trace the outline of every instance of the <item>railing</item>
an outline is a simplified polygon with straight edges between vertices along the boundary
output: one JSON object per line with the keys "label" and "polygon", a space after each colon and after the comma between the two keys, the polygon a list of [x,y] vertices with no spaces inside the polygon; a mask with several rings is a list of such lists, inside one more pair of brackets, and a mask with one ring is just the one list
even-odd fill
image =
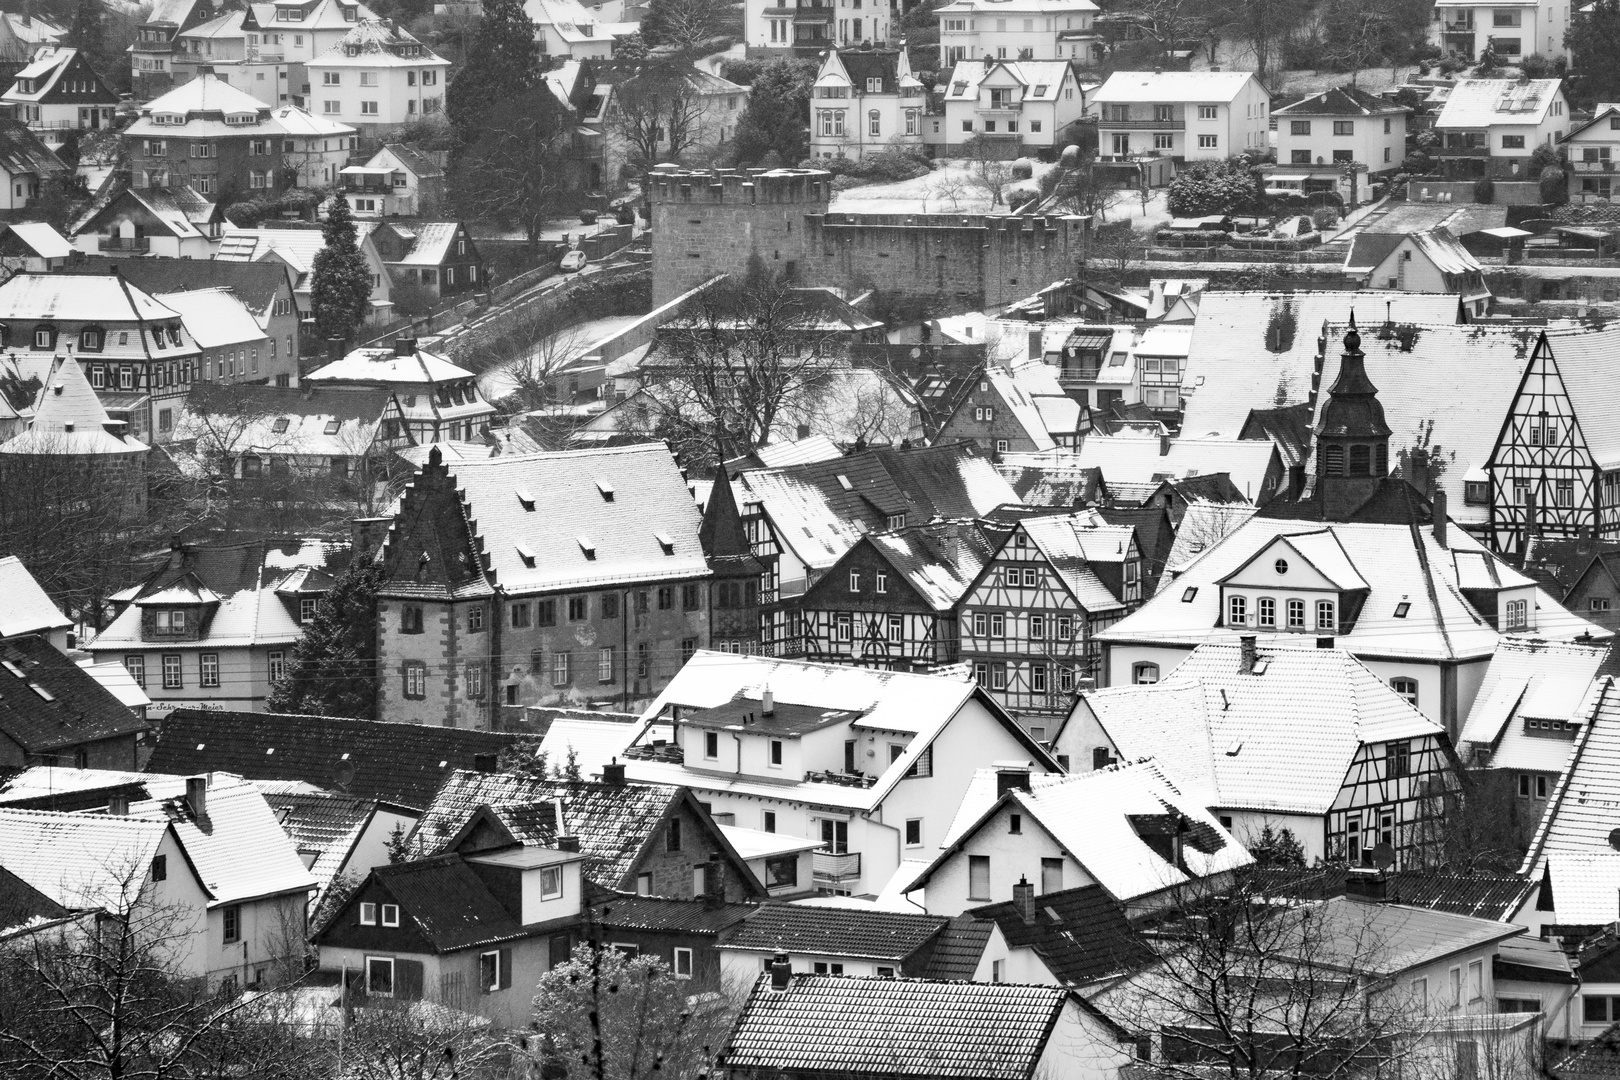
{"label": "railing", "polygon": [[1441,34],[1474,34],[1476,27],[1471,23],[1442,23],[1441,30]]}
{"label": "railing", "polygon": [[829,881],[844,881],[861,876],[861,856],[859,852],[834,853],[821,851],[813,851],[813,875],[818,879]]}
{"label": "railing", "polygon": [[149,250],[150,238],[142,237],[129,238],[116,236],[109,236],[100,238],[99,249],[103,252],[116,251],[144,253]]}
{"label": "railing", "polygon": [[1016,117],[1021,110],[1017,104],[1005,104],[999,105],[993,104],[988,106],[975,108],[979,116],[998,117]]}
{"label": "railing", "polygon": [[1575,173],[1609,173],[1615,171],[1615,163],[1613,159],[1599,159],[1597,160],[1573,160],[1570,164]]}
{"label": "railing", "polygon": [[1450,146],[1436,147],[1433,152],[1437,157],[1490,157],[1490,146],[1474,145],[1460,146]]}
{"label": "railing", "polygon": [[1081,366],[1061,368],[1058,373],[1060,383],[1068,380],[1089,382],[1096,381],[1103,367],[1099,366]]}
{"label": "railing", "polygon": [[1103,117],[1097,121],[1099,129],[1118,130],[1185,130],[1185,124],[1184,120],[1149,120],[1141,119],[1119,120]]}

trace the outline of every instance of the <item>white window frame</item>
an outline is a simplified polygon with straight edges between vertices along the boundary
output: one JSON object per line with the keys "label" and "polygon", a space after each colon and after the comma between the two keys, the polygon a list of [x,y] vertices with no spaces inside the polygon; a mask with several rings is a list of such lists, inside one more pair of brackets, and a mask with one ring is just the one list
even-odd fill
{"label": "white window frame", "polygon": [[564,880],[561,866],[541,867],[539,876],[541,899],[552,899],[561,898],[564,894]]}
{"label": "white window frame", "polygon": [[[371,956],[367,955],[365,959],[365,979],[367,996],[386,997],[393,997],[397,994],[398,980],[398,974],[397,965],[393,957]],[[372,989],[372,968],[374,964],[387,964],[389,972],[389,988],[386,992]]]}
{"label": "white window frame", "polygon": [[502,975],[502,959],[500,949],[481,952],[479,956],[480,964],[480,974],[482,974],[484,959],[493,957],[493,981],[481,987],[485,993],[495,992],[501,989]]}
{"label": "white window frame", "polygon": [[360,903],[359,922],[361,926],[373,926],[378,925],[378,904],[371,902],[364,902]]}
{"label": "white window frame", "polygon": [[672,973],[676,979],[689,980],[694,977],[693,949],[689,948],[676,947],[673,951]]}
{"label": "white window frame", "polygon": [[400,923],[400,905],[383,903],[380,907],[380,925],[384,927],[398,927]]}

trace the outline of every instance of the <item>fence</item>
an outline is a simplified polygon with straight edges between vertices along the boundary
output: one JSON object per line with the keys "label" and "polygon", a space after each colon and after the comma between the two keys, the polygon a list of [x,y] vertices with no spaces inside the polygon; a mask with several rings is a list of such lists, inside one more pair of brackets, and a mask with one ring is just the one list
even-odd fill
{"label": "fence", "polygon": [[[1456,181],[1413,179],[1407,183],[1407,199],[1410,203],[1446,201],[1464,204],[1474,204],[1475,181]],[[1531,182],[1493,180],[1492,204],[1511,206],[1541,205],[1539,184]]]}

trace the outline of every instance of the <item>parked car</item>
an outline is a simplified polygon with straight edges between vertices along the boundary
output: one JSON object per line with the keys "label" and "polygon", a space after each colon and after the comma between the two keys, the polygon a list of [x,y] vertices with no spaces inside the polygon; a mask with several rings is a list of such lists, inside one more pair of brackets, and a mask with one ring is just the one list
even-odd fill
{"label": "parked car", "polygon": [[579,271],[587,264],[587,257],[581,249],[572,249],[565,254],[560,263],[560,267],[563,272],[570,273]]}

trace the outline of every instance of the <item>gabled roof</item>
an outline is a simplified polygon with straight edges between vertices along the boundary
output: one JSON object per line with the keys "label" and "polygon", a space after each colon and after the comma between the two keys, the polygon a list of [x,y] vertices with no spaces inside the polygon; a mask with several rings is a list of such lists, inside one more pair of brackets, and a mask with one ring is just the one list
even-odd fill
{"label": "gabled roof", "polygon": [[[932,876],[1005,805],[1016,804],[1058,844],[1113,900],[1127,901],[1202,877],[1251,864],[1251,856],[1190,792],[1182,791],[1159,763],[1152,758],[1078,774],[1030,775],[1030,788],[997,795],[998,777],[995,768],[978,768],[948,831],[941,855],[912,882],[911,891],[924,887]],[[1142,839],[1131,818],[1168,816],[1183,819],[1197,840],[1188,842],[1184,856],[1192,876],[1166,861]]]}
{"label": "gabled roof", "polygon": [[191,774],[221,770],[256,779],[300,780],[362,798],[378,799],[414,808],[427,807],[445,777],[457,768],[492,767],[499,752],[510,745],[533,742],[533,736],[343,718],[264,713],[218,712],[179,708],[164,718],[145,768],[152,772]]}
{"label": "gabled roof", "polygon": [[209,907],[263,897],[314,891],[316,884],[265,799],[253,784],[230,774],[216,773],[209,776],[204,818],[197,817],[186,798],[186,777],[155,779],[147,785],[153,798],[129,805],[129,816],[169,823],[209,897]]}
{"label": "gabled roof", "polygon": [[184,239],[202,238],[205,234],[196,226],[222,219],[217,205],[208,201],[189,186],[170,189],[130,187],[126,181],[114,178],[68,227],[68,234],[76,236],[90,229],[104,218],[119,212],[120,204],[128,202],[143,210],[173,237]]}
{"label": "gabled roof", "polygon": [[740,497],[745,513],[755,505],[767,515],[779,540],[793,550],[813,570],[830,567],[865,532],[887,528],[890,517],[904,515],[908,525],[940,518],[962,519],[980,516],[1003,504],[1017,502],[1017,496],[971,442],[905,450],[880,448],[833,460],[747,472],[740,479]]}
{"label": "gabled roof", "polygon": [[441,953],[514,939],[526,935],[519,918],[502,905],[479,874],[459,855],[453,853],[373,868],[372,875],[400,905],[402,916],[409,919],[437,952]]}
{"label": "gabled roof", "polygon": [[869,534],[864,540],[936,611],[952,611],[973,583],[990,555],[983,531],[968,522],[937,522],[890,532]]}
{"label": "gabled roof", "polygon": [[341,359],[327,363],[303,376],[304,380],[317,382],[378,383],[388,385],[419,385],[472,379],[476,374],[439,355],[415,348],[403,356],[392,346],[384,348],[361,348],[350,351]]}
{"label": "gabled roof", "polygon": [[1197,647],[1159,683],[1110,687],[1084,693],[1076,709],[1089,708],[1125,760],[1155,755],[1177,780],[1211,807],[1323,815],[1336,803],[1358,750],[1392,740],[1444,736],[1444,729],[1417,710],[1353,656],[1341,650],[1309,648],[1261,650],[1254,673],[1243,673],[1239,646],[1207,644]]}
{"label": "gabled roof", "polygon": [[[1023,100],[1029,102],[1056,101],[1070,73],[1067,61],[1003,60],[987,65],[981,60],[958,61],[950,76],[945,94],[946,102],[977,100],[980,84],[990,78],[995,71],[1003,71],[1024,88]],[[1078,9],[1071,6],[1065,8],[1065,13],[1072,13]],[[993,10],[1001,11],[999,6]]]}
{"label": "gabled roof", "polygon": [[51,631],[71,627],[74,623],[61,612],[17,556],[10,555],[0,557],[0,596],[6,597],[6,603],[0,606],[0,638],[8,638]]}
{"label": "gabled roof", "polygon": [[1478,128],[1496,125],[1538,125],[1545,120],[1554,101],[1562,98],[1561,79],[1492,79],[1466,78],[1458,81],[1435,120],[1436,129]]}
{"label": "gabled roof", "polygon": [[[385,390],[359,390],[304,386],[243,385],[232,388],[233,401],[242,408],[233,443],[236,452],[269,456],[358,458],[377,446],[386,417],[397,415],[394,397]],[[197,454],[200,439],[204,456],[211,448],[209,420],[194,401],[179,413],[167,452],[181,473],[194,477],[206,474],[211,465]]]}
{"label": "gabled roof", "polygon": [[[660,824],[691,796],[674,785],[638,783],[613,784],[589,780],[542,779],[504,773],[456,771],[446,778],[411,835],[424,852],[437,853],[461,838],[470,819],[483,807],[492,808],[512,840],[523,845],[553,846],[558,835],[576,836],[585,859],[585,874],[598,883],[611,887],[634,888],[635,866],[658,834]],[[745,884],[753,878],[716,827],[709,838],[712,848],[730,859],[734,872],[741,866]],[[560,831],[556,818],[556,801],[561,800],[563,825]]]}
{"label": "gabled roof", "polygon": [[875,92],[886,94],[899,94],[898,59],[900,54],[897,50],[863,49],[844,49],[830,51],[828,62],[834,57],[843,67],[857,93],[862,94],[874,92],[866,89],[870,80],[877,79],[881,81],[881,89]]}
{"label": "gabled roof", "polygon": [[1406,241],[1409,234],[1390,232],[1372,232],[1362,231],[1353,236],[1344,263],[1344,269],[1347,274],[1368,274]]}
{"label": "gabled roof", "polygon": [[[1574,125],[1566,135],[1562,137],[1561,142],[1567,142],[1597,125],[1602,121],[1606,121],[1620,116],[1620,106],[1599,104],[1591,119]],[[1612,130],[1612,125],[1605,124],[1603,130],[1607,131]]]}
{"label": "gabled roof", "polygon": [[[79,56],[79,49],[55,45],[44,45],[36,50],[31,61],[17,73],[11,86],[4,92],[3,100],[7,102],[37,102],[54,89],[62,76]],[[110,102],[117,100],[91,69],[88,73],[96,80],[94,89],[100,92],[101,98],[94,100]],[[17,82],[25,79],[38,80],[33,91],[23,91]],[[77,100],[92,100],[78,96]]]}
{"label": "gabled roof", "polygon": [[[1091,434],[1082,439],[1074,450],[1057,450],[1045,455],[1023,454],[1003,454],[1003,466],[1058,466],[1070,468],[1100,467],[1104,481],[1111,485],[1146,483],[1213,473],[1226,473],[1248,500],[1259,502],[1276,453],[1270,442],[1229,437],[1206,437],[1187,434],[1171,439],[1131,434],[1107,435]],[[1183,433],[1193,430],[1183,425]]]}
{"label": "gabled roof", "polygon": [[116,913],[127,912],[135,904],[152,859],[170,826],[164,821],[133,817],[0,808],[0,866],[60,906],[73,910],[98,909]]}
{"label": "gabled roof", "polygon": [[434,65],[448,66],[450,62],[439,56],[403,27],[391,20],[359,18],[340,42],[308,62],[310,67],[394,67]]}
{"label": "gabled roof", "polygon": [[405,169],[413,174],[420,180],[444,176],[444,170],[423,154],[402,143],[385,143],[382,148],[368,163],[368,167],[384,152],[390,155]]}
{"label": "gabled roof", "polygon": [[175,320],[179,314],[154,300],[150,295],[112,273],[69,275],[46,273],[19,273],[0,285],[0,318],[9,320],[126,321]]}
{"label": "gabled roof", "polygon": [[[487,559],[487,570],[469,562],[474,575],[514,596],[619,583],[705,578],[710,574],[699,537],[700,514],[669,448],[663,442],[613,448],[507,456],[483,460],[439,462],[433,456],[407,489],[384,551],[384,592],[390,595],[439,595],[444,586],[422,582],[420,553],[433,543],[444,545],[443,558]],[[476,524],[480,547],[469,551],[461,537],[423,536],[425,526],[414,527],[421,503],[435,504]]]}
{"label": "gabled roof", "polygon": [[[1444,546],[1436,539],[1431,528],[1408,524],[1336,523],[1328,527],[1371,590],[1348,631],[1336,637],[1339,645],[1358,656],[1457,659],[1490,656],[1502,636],[1470,605],[1459,589],[1456,554],[1496,559],[1460,528],[1449,528]],[[1162,590],[1131,615],[1100,633],[1102,640],[1230,643],[1246,629],[1219,625],[1220,581],[1279,537],[1322,530],[1322,523],[1265,516],[1254,516],[1185,565],[1173,586]],[[1610,634],[1564,609],[1538,588],[1535,603],[1538,636],[1565,640],[1586,633],[1605,639]],[[1298,635],[1261,633],[1262,647],[1289,648],[1306,643]],[[1405,615],[1396,615],[1398,605],[1405,605]]]}
{"label": "gabled roof", "polygon": [[390,266],[439,267],[449,258],[453,241],[462,231],[461,223],[454,221],[441,222],[416,222],[407,227],[390,222],[379,224],[377,236],[389,231],[405,242],[405,251],[401,259],[388,261]]}
{"label": "gabled roof", "polygon": [[943,917],[884,911],[867,911],[854,918],[848,910],[783,903],[766,903],[755,910],[729,936],[721,948],[771,952],[779,950],[797,954],[809,954],[902,962],[932,941],[948,921]]}
{"label": "gabled roof", "polygon": [[1033,900],[1034,918],[1027,923],[1016,902],[1010,901],[969,909],[964,915],[995,924],[1009,948],[1030,948],[1059,982],[1069,985],[1083,985],[1131,970],[1151,961],[1155,954],[1127,920],[1125,908],[1098,885],[1090,885],[1039,895]]}
{"label": "gabled roof", "polygon": [[53,751],[143,731],[148,727],[91,675],[41,637],[28,636],[0,642],[0,732],[11,739],[26,755],[46,755]]}
{"label": "gabled roof", "polygon": [[144,455],[149,448],[131,436],[122,433],[122,425],[118,425],[116,435],[106,410],[88,380],[81,365],[69,355],[53,366],[27,432],[0,444],[0,454],[37,455]]}
{"label": "gabled roof", "polygon": [[165,295],[160,301],[179,314],[199,347],[205,350],[262,341],[265,336],[264,330],[248,307],[228,288],[211,288]]}
{"label": "gabled roof", "polygon": [[1092,96],[1091,101],[1097,103],[1163,102],[1168,103],[1230,103],[1255,76],[1250,72],[1175,72],[1124,71],[1113,73]]}
{"label": "gabled roof", "polygon": [[724,1051],[726,1066],[733,1070],[827,1073],[972,1080],[1029,1080],[1040,1061],[1060,1015],[1072,999],[1065,988],[895,979],[873,979],[794,974],[786,990],[773,990],[768,973],[760,979],[744,1007]]}
{"label": "gabled roof", "polygon": [[[0,118],[0,166],[13,176],[32,174],[42,178],[63,175],[70,170],[25,124],[9,118]],[[17,223],[10,227],[14,233],[26,223]],[[27,237],[32,234],[24,232],[20,236]],[[54,233],[50,226],[39,223]]]}
{"label": "gabled roof", "polygon": [[129,282],[155,297],[193,290],[212,289],[228,289],[251,310],[261,323],[268,321],[274,303],[285,284],[287,297],[293,293],[293,279],[288,267],[278,262],[228,262],[182,258],[147,257],[126,259],[97,259],[97,266],[104,264],[125,277]]}
{"label": "gabled roof", "polygon": [[1543,750],[1538,757],[1546,771],[1560,771],[1571,750],[1570,744],[1560,739],[1513,738],[1514,747],[1508,747],[1509,735],[1522,736],[1523,720],[1551,720],[1576,727],[1585,722],[1593,702],[1590,693],[1611,651],[1608,646],[1530,639],[1503,639],[1497,647],[1459,737],[1463,743],[1479,743],[1499,750],[1492,758],[1493,767],[1535,768],[1524,756],[1526,751]]}
{"label": "gabled roof", "polygon": [[1409,109],[1349,84],[1317,93],[1292,104],[1272,109],[1272,116],[1287,116],[1292,118],[1324,116],[1365,116],[1407,113]]}
{"label": "gabled roof", "polygon": [[1482,269],[1481,265],[1450,231],[1442,225],[1428,230],[1406,234],[1359,234],[1354,240],[1345,264],[1346,273],[1373,273],[1407,242],[1442,274],[1451,275],[1478,274]]}
{"label": "gabled roof", "polygon": [[1124,605],[1095,574],[1090,565],[1097,562],[1125,562],[1134,542],[1134,529],[1127,525],[1108,525],[1096,511],[1086,510],[1066,515],[1042,515],[1024,518],[1019,524],[1079,604],[1090,614],[1122,609]]}

